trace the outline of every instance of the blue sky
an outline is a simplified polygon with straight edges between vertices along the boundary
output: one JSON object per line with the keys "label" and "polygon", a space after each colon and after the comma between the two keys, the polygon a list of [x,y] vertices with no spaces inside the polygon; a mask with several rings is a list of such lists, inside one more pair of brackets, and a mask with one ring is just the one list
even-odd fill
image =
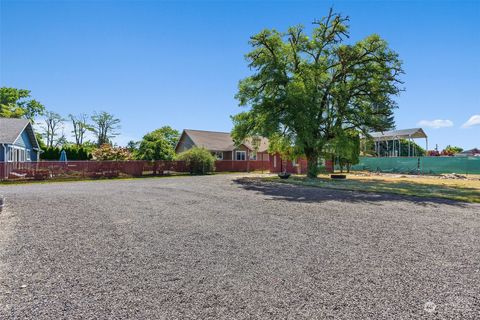
{"label": "blue sky", "polygon": [[[330,6],[351,18],[351,40],[356,41],[372,33],[379,33],[400,56],[404,62],[406,91],[398,98],[399,108],[395,111],[397,128],[412,128],[421,124],[429,136],[430,146],[460,145],[465,148],[480,147],[480,1],[237,1],[183,1],[2,1],[0,17],[0,85],[27,89],[49,109],[65,115],[104,110],[114,114],[122,120],[122,136],[116,140],[121,145],[132,139],[139,139],[147,132],[164,125],[170,125],[179,130],[186,128],[225,131],[231,130],[230,115],[242,111],[234,98],[239,80],[250,74],[243,56],[249,51],[248,38],[264,28],[275,28],[282,31],[292,25],[301,24],[309,26],[312,21],[326,15]],[[472,117],[470,127],[462,127]]]}

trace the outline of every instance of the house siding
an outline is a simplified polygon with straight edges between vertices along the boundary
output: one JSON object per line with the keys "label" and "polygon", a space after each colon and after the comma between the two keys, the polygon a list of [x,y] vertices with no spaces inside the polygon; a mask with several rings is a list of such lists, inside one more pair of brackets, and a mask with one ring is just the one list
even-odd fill
{"label": "house siding", "polygon": [[26,131],[24,130],[17,140],[16,140],[14,145],[26,148],[32,150],[33,146]]}
{"label": "house siding", "polygon": [[232,160],[232,151],[223,151],[223,160]]}
{"label": "house siding", "polygon": [[[26,150],[30,150],[30,160],[26,160],[29,161],[38,161],[38,152],[33,149],[33,146],[31,141],[30,140],[28,133],[24,130],[17,139],[13,145],[15,147],[18,147],[23,148]],[[5,162],[9,159],[9,154],[15,150],[12,146],[12,145],[2,145],[0,148],[0,161]]]}

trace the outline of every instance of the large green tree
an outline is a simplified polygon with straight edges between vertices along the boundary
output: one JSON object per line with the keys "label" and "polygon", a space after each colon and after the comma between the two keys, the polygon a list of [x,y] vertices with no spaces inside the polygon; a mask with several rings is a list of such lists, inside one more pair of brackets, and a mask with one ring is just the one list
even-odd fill
{"label": "large green tree", "polygon": [[265,136],[282,135],[289,139],[292,146],[306,156],[308,161],[308,175],[316,178],[318,171],[318,160],[328,142],[338,136],[342,131],[355,129],[366,134],[370,131],[387,130],[393,126],[393,110],[396,106],[392,96],[401,92],[399,76],[403,73],[398,55],[388,47],[387,43],[375,34],[355,43],[345,43],[345,39],[349,37],[348,18],[334,13],[330,10],[328,16],[314,23],[314,29],[309,37],[302,26],[291,27],[287,32],[283,33],[273,30],[265,30],[251,37],[250,43],[254,49],[245,56],[254,74],[240,81],[237,97],[240,105],[249,107],[248,111],[232,116],[234,127],[231,133],[237,142],[256,134]]}
{"label": "large green tree", "polygon": [[137,155],[139,159],[148,160],[173,160],[175,156],[175,146],[179,138],[179,132],[169,126],[165,126],[160,128],[146,134],[141,140],[138,148]]}
{"label": "large green tree", "polygon": [[31,99],[30,90],[12,88],[8,87],[0,87],[0,117],[13,118],[19,118],[23,117],[33,122],[35,117],[44,113],[45,109],[43,105],[39,102],[37,100]]}

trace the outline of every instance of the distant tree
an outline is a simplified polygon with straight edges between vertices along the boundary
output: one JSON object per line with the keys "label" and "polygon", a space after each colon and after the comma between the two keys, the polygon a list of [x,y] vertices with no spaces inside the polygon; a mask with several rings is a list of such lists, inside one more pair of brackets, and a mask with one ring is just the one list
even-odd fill
{"label": "distant tree", "polygon": [[456,146],[447,145],[447,147],[443,150],[442,150],[441,154],[445,156],[452,156],[463,151],[463,148]]}
{"label": "distant tree", "polygon": [[6,87],[0,87],[0,117],[13,118],[19,118],[23,117],[33,122],[36,116],[41,115],[45,112],[45,107],[38,101],[30,98],[30,90],[12,88]]}
{"label": "distant tree", "polygon": [[370,139],[366,141],[366,146],[367,150],[364,154],[375,156],[384,156],[391,155],[394,150],[398,152],[397,150],[399,150],[398,156],[414,156],[423,156],[427,154],[426,150],[413,141],[409,141],[405,139],[382,141],[377,143],[377,153],[375,150],[375,144],[373,140]]}
{"label": "distant tree", "polygon": [[139,145],[139,142],[137,141],[130,140],[127,144],[126,148],[133,154],[137,153]]}
{"label": "distant tree", "polygon": [[236,97],[241,105],[250,107],[249,111],[232,116],[234,127],[232,134],[235,141],[242,141],[245,137],[256,134],[270,138],[279,134],[287,137],[292,145],[308,158],[308,176],[316,178],[318,171],[318,160],[328,142],[338,136],[343,130],[356,129],[365,134],[373,130],[378,131],[387,130],[393,126],[393,110],[397,105],[392,97],[401,91],[399,77],[403,72],[398,55],[388,47],[387,43],[377,35],[371,35],[356,43],[342,43],[348,36],[348,18],[330,11],[327,17],[314,22],[315,27],[311,35],[307,35],[302,26],[292,27],[284,34],[274,30],[265,30],[251,37],[250,43],[254,49],[246,55],[254,74],[241,81]]}
{"label": "distant tree", "polygon": [[[411,156],[415,155],[416,156],[425,156],[427,151],[415,142],[413,141],[409,141],[405,139],[400,139],[400,146],[401,151],[400,155],[405,156],[410,155]],[[389,148],[392,148],[393,144],[393,142],[389,142],[392,146],[389,146]],[[410,154],[409,151],[409,147],[410,149]]]}
{"label": "distant tree", "polygon": [[74,136],[76,145],[79,146],[83,144],[84,136],[87,131],[91,129],[91,127],[88,123],[88,117],[87,115],[82,113],[81,115],[75,116],[71,114],[69,114],[69,118],[72,124],[73,129],[72,132]]}
{"label": "distant tree", "polygon": [[91,119],[94,123],[91,128],[91,129],[97,138],[97,146],[101,146],[105,144],[110,144],[113,137],[119,135],[118,131],[116,131],[120,129],[120,120],[114,117],[114,115],[103,111],[98,113],[95,112]]}
{"label": "distant tree", "polygon": [[44,150],[47,147],[43,139],[43,137],[42,133],[38,132],[35,132],[35,136],[39,145],[40,149]]}
{"label": "distant tree", "polygon": [[42,126],[43,132],[43,137],[45,138],[47,147],[53,147],[57,137],[58,137],[60,130],[64,127],[62,127],[64,120],[60,114],[50,111],[46,111],[44,119],[44,125]]}
{"label": "distant tree", "polygon": [[139,159],[148,160],[173,160],[175,156],[175,147],[180,135],[178,131],[168,126],[165,126],[148,133],[144,136],[140,142],[137,153]]}
{"label": "distant tree", "polygon": [[55,143],[55,147],[61,147],[65,145],[69,144],[68,140],[63,130],[59,136],[56,140]]}

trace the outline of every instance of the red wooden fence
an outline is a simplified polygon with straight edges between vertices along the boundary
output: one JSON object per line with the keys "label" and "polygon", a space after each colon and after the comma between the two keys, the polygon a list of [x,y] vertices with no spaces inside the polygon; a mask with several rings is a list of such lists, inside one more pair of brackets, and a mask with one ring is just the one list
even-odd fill
{"label": "red wooden fence", "polygon": [[[185,173],[189,171],[184,161],[70,161],[66,162],[54,161],[41,161],[39,162],[0,162],[0,180],[11,179],[28,179],[37,180],[67,178],[108,178],[122,176],[131,176],[136,177],[150,175],[160,175],[170,173]],[[220,160],[215,162],[215,172],[234,172],[269,171],[269,161],[236,161]]]}

